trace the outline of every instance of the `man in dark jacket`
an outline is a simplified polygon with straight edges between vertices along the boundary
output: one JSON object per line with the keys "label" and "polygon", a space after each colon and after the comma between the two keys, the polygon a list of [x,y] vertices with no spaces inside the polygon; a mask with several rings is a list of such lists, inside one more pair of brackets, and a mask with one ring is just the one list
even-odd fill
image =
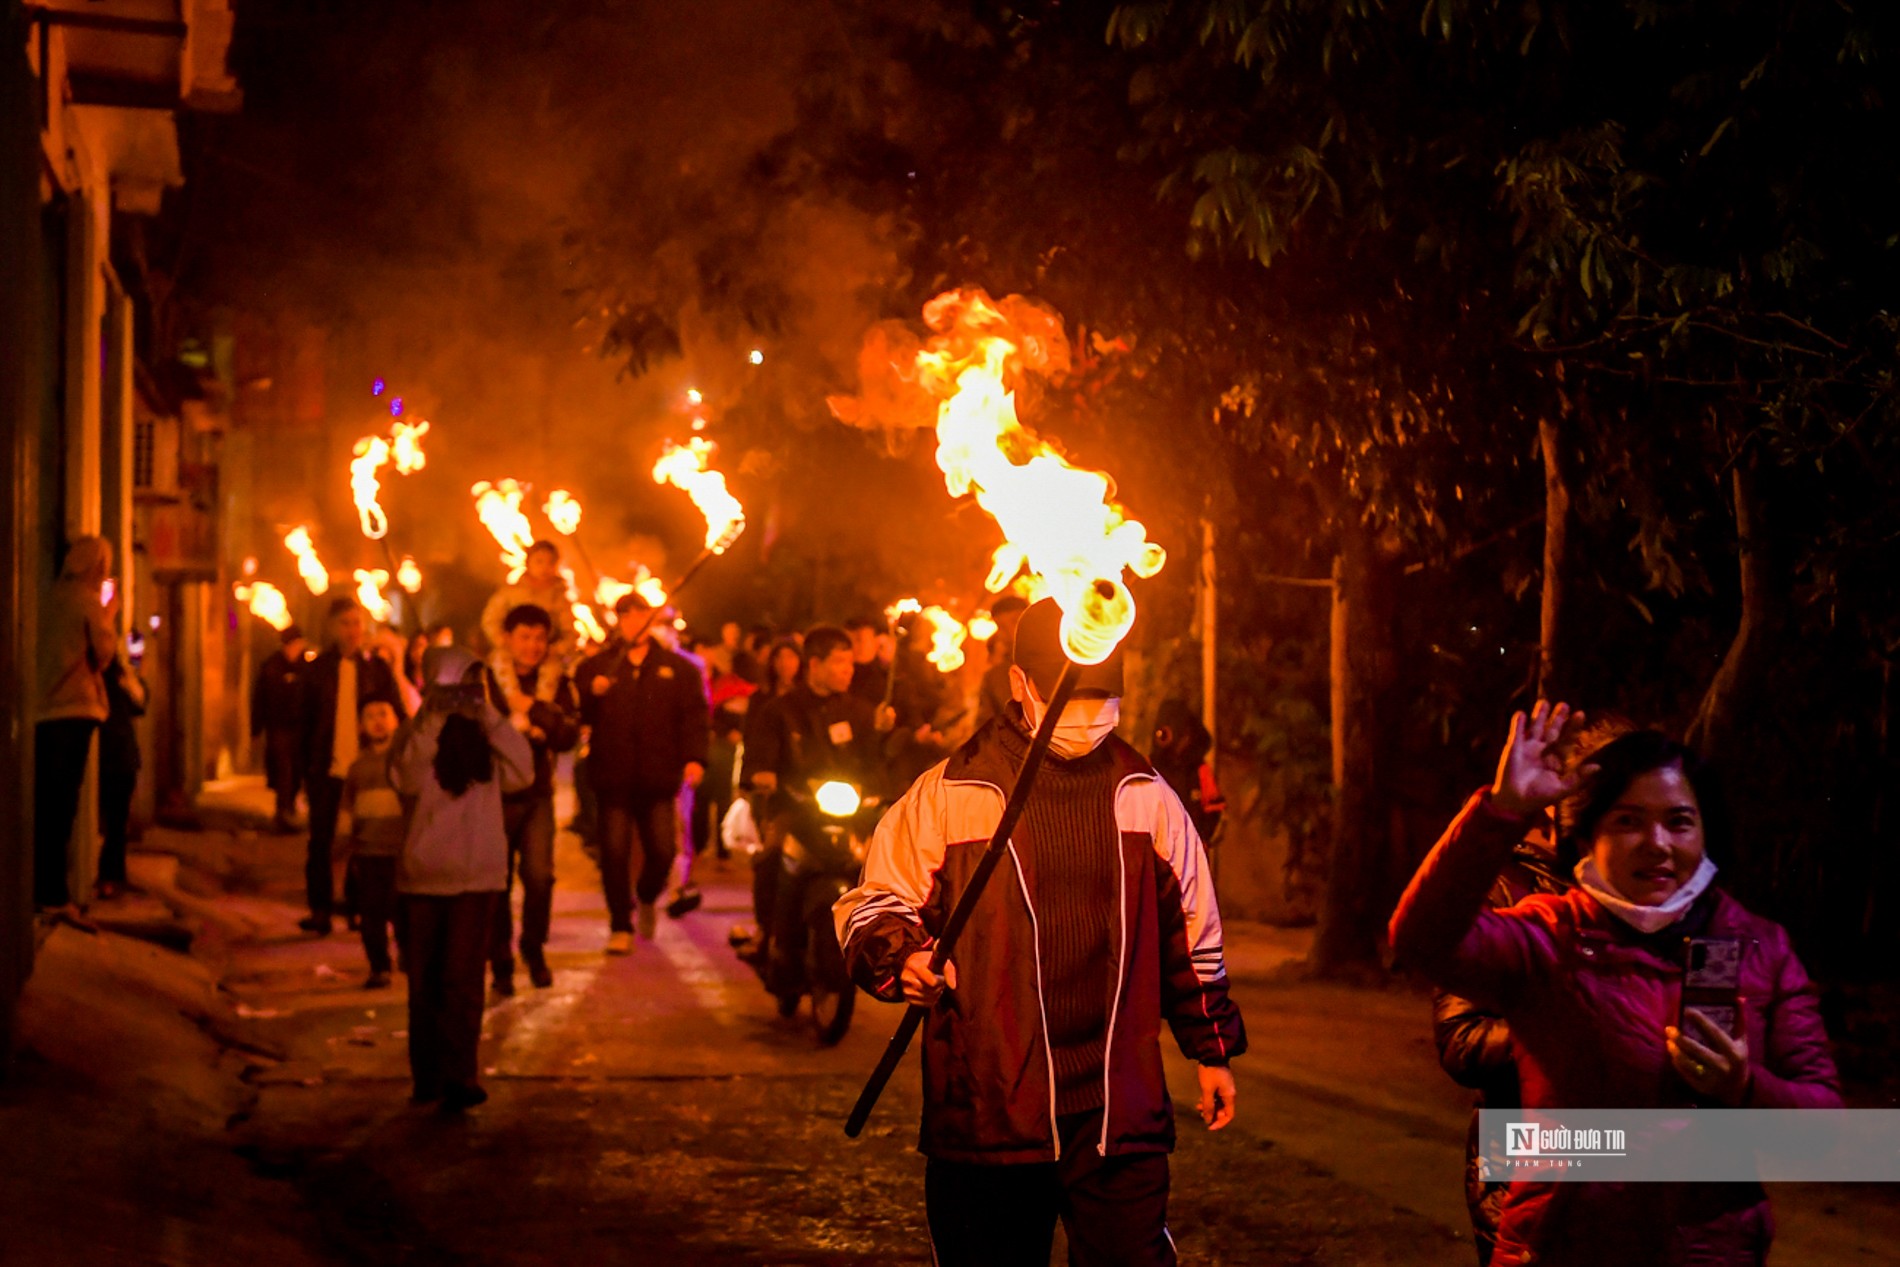
{"label": "man in dark jacket", "polygon": [[303,678],[307,665],[305,657],[307,642],[301,628],[293,623],[280,632],[280,648],[261,664],[252,688],[250,725],[253,738],[263,736],[267,784],[276,797],[272,828],[281,834],[294,831],[295,802],[303,780],[302,728],[303,724]]}
{"label": "man in dark jacket", "polygon": [[[523,893],[520,950],[532,983],[538,988],[551,987],[553,980],[544,952],[551,922],[555,835],[553,771],[555,757],[576,747],[580,735],[580,703],[573,684],[549,658],[553,619],[538,605],[522,604],[508,612],[503,621],[503,645],[489,660],[491,693],[498,708],[508,716],[514,728],[529,738],[534,758],[534,784],[504,797],[504,822],[508,837],[510,871],[520,875]],[[497,905],[490,963],[496,992],[505,997],[514,993],[513,920],[507,893]]]}
{"label": "man in dark jacket", "polygon": [[407,716],[394,674],[387,662],[368,651],[368,616],[352,597],[339,597],[330,604],[328,619],[330,646],[309,663],[303,678],[300,749],[304,755],[310,811],[305,884],[311,914],[299,923],[303,930],[325,937],[331,932],[335,903],[332,852],[344,781],[360,750],[359,716],[362,705],[375,699],[389,703],[399,717]]}
{"label": "man in dark jacket", "polygon": [[[1520,1107],[1521,1097],[1517,1070],[1507,1020],[1450,991],[1435,990],[1434,995],[1434,1037],[1442,1069],[1456,1082],[1479,1093],[1472,1112],[1466,1152],[1466,1195],[1480,1267],[1487,1267],[1495,1247],[1499,1217],[1509,1183],[1486,1183],[1479,1163],[1480,1111],[1487,1107],[1495,1109]],[[1560,894],[1570,886],[1558,875],[1551,825],[1521,840],[1492,889],[1487,902],[1494,909],[1505,909],[1536,893]]]}
{"label": "man in dark jacket", "polygon": [[[710,708],[704,679],[696,666],[651,638],[648,631],[650,608],[637,594],[628,593],[616,604],[621,636],[581,666],[575,677],[581,688],[583,721],[590,727],[587,769],[599,806],[602,880],[610,917],[609,954],[631,954],[634,927],[633,902],[637,897],[640,936],[650,941],[657,922],[656,902],[665,887],[679,841],[676,803],[682,785],[697,787],[703,778],[710,738]],[[639,838],[642,859],[636,882],[631,864],[634,838]]]}
{"label": "man in dark jacket", "polygon": [[1012,709],[919,779],[882,821],[867,855],[862,883],[833,908],[840,939],[855,979],[878,997],[930,1006],[923,1046],[925,1188],[934,1259],[944,1267],[1047,1262],[1057,1217],[1064,1221],[1074,1265],[1175,1263],[1165,1210],[1175,1121],[1162,1074],[1159,1028],[1165,1018],[1184,1052],[1199,1063],[1200,1115],[1212,1130],[1232,1121],[1236,1091],[1228,1062],[1247,1046],[1241,1018],[1227,991],[1219,912],[1203,848],[1180,802],[1134,749],[1113,735],[1122,687],[1120,655],[1080,672],[1076,698],[1057,720],[1056,739],[1000,866],[940,978],[929,970],[929,946],[970,880],[1064,664],[1057,607],[1046,600],[1028,610],[1016,635]]}

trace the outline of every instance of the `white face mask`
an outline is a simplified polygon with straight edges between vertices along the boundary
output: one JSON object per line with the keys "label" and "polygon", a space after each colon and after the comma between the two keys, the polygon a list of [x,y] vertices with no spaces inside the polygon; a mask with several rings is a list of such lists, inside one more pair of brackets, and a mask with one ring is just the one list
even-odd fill
{"label": "white face mask", "polygon": [[[1071,759],[1085,755],[1098,748],[1119,725],[1120,698],[1094,698],[1068,701],[1057,721],[1050,748],[1051,753],[1063,759]],[[1025,717],[1032,733],[1039,730],[1046,706],[1031,690],[1027,695]]]}

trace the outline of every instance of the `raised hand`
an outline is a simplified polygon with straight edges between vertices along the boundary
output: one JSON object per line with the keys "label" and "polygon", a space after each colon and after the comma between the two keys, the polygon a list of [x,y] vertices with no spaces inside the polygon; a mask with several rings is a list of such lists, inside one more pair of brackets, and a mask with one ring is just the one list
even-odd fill
{"label": "raised hand", "polygon": [[1560,752],[1565,742],[1584,723],[1584,712],[1572,712],[1566,703],[1552,705],[1540,699],[1528,716],[1522,712],[1515,713],[1491,794],[1493,806],[1505,813],[1522,817],[1536,816],[1577,791],[1596,768],[1589,765],[1566,777]]}

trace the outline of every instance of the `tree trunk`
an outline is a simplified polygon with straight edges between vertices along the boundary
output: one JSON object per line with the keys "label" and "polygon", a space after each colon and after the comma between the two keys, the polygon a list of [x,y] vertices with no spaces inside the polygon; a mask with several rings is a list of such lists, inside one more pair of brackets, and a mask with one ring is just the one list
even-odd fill
{"label": "tree trunk", "polygon": [[1751,456],[1738,459],[1731,472],[1731,492],[1736,523],[1741,601],[1738,628],[1686,734],[1686,742],[1708,759],[1723,759],[1735,753],[1739,731],[1761,690],[1772,661],[1774,639],[1784,617],[1785,599],[1771,554],[1757,465]]}
{"label": "tree trunk", "polygon": [[1382,931],[1389,911],[1391,836],[1388,785],[1392,775],[1390,753],[1396,723],[1387,706],[1397,666],[1392,615],[1397,572],[1363,527],[1354,521],[1341,526],[1341,550],[1334,563],[1331,678],[1334,797],[1331,845],[1313,953],[1313,968],[1319,976],[1350,975],[1379,967]]}
{"label": "tree trunk", "polygon": [[1570,652],[1574,637],[1567,626],[1567,600],[1571,591],[1570,540],[1573,501],[1562,444],[1567,429],[1558,418],[1541,417],[1538,424],[1545,479],[1545,498],[1538,690],[1539,697],[1553,700],[1578,689],[1574,659]]}

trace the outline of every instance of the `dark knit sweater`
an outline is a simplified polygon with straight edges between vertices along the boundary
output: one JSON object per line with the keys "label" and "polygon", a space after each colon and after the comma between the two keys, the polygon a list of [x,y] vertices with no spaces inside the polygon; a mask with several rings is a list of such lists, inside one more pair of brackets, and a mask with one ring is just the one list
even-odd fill
{"label": "dark knit sweater", "polygon": [[[1115,767],[1107,752],[1101,749],[1073,761],[1050,757],[1043,765],[1013,837],[1031,881],[1048,1037],[1056,1078],[1057,1113],[1072,1114],[1102,1107],[1103,1071],[1109,1014],[1116,983],[1112,920],[1118,901],[1119,831],[1114,813]],[[1020,712],[1012,708],[1012,716],[997,722],[1012,763],[1020,763],[1030,741],[1020,729]]]}

